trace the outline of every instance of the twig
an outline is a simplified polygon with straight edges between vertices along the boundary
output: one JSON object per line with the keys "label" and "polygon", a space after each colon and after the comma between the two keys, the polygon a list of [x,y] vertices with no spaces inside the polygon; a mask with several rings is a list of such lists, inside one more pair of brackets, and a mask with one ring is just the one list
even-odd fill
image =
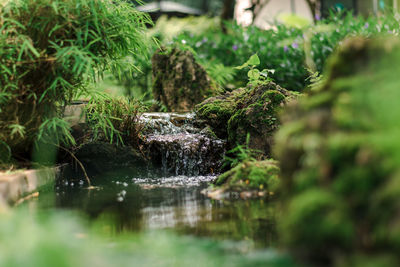
{"label": "twig", "polygon": [[17,206],[21,204],[25,201],[33,198],[38,198],[39,196],[39,192],[35,192],[33,193],[28,195],[20,199],[15,202],[14,206]]}
{"label": "twig", "polygon": [[41,58],[34,60],[25,60],[19,61],[9,60],[5,60],[7,64],[14,64],[18,65],[29,64],[33,64],[47,62],[53,62],[57,61],[57,58],[55,57],[49,57],[47,58]]}
{"label": "twig", "polygon": [[89,188],[92,188],[91,182],[83,165],[81,162],[72,152],[65,148],[61,146],[58,147],[69,153],[73,158],[80,166],[84,174],[85,178],[88,183]]}

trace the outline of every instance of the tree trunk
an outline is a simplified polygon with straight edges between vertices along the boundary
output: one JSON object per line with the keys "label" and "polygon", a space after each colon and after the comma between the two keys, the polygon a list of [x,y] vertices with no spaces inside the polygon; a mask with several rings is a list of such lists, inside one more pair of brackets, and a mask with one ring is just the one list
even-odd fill
{"label": "tree trunk", "polygon": [[234,16],[234,10],[236,2],[236,0],[224,0],[223,7],[221,15],[221,25],[223,32],[226,32],[226,28],[224,24],[224,21],[229,20],[233,20]]}
{"label": "tree trunk", "polygon": [[203,0],[202,3],[202,9],[205,14],[208,13],[209,9],[209,1],[207,0]]}
{"label": "tree trunk", "polygon": [[271,1],[269,0],[252,0],[252,6],[248,9],[246,10],[250,10],[252,13],[252,24],[254,24],[255,20],[263,8],[265,6]]}
{"label": "tree trunk", "polygon": [[317,10],[317,5],[319,1],[317,0],[306,0],[307,3],[311,11],[313,18],[314,22],[316,19]]}

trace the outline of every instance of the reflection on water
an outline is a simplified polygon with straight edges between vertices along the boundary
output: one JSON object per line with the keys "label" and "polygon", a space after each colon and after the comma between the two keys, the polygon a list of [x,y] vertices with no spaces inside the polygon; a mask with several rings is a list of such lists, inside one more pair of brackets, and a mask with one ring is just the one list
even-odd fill
{"label": "reflection on water", "polygon": [[201,192],[214,177],[210,176],[187,177],[181,176],[158,178],[134,177],[128,169],[122,171],[107,173],[93,179],[94,185],[99,186],[99,190],[87,190],[82,183],[76,182],[72,184],[62,181],[56,187],[56,194],[55,201],[45,197],[41,197],[39,203],[42,209],[59,208],[77,210],[87,214],[90,219],[99,220],[106,224],[110,231],[116,233],[123,231],[142,231],[152,229],[172,229],[178,232],[192,235],[212,237],[216,239],[243,240],[251,242],[257,247],[271,246],[276,239],[275,226],[275,203],[261,200],[214,201],[206,198]]}

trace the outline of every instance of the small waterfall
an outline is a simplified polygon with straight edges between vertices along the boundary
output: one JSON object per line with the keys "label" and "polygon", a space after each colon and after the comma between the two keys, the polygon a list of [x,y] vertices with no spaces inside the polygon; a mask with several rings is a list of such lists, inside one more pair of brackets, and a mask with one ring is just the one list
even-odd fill
{"label": "small waterfall", "polygon": [[198,128],[193,113],[187,113],[183,114],[175,113],[143,113],[140,119],[144,126],[142,133],[142,149],[152,161],[155,165],[160,165],[165,175],[185,175],[189,176],[204,175],[215,173],[220,167],[221,161],[225,152],[225,148],[226,142],[213,136],[209,133]]}

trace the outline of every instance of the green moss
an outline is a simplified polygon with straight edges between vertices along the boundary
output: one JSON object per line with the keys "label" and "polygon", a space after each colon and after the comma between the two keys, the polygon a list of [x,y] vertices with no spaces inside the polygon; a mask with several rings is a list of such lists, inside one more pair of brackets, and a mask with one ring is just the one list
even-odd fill
{"label": "green moss", "polygon": [[242,109],[237,111],[232,115],[228,121],[228,141],[232,144],[244,144],[247,136],[248,130],[250,130],[249,125],[247,125],[246,114],[248,113],[248,109]]}
{"label": "green moss", "polygon": [[246,161],[240,164],[228,171],[220,175],[217,179],[214,184],[218,186],[222,186],[226,190],[240,190],[238,191],[247,190],[264,190],[270,192],[275,192],[277,189],[280,181],[279,176],[279,168],[276,161],[272,160],[266,160],[262,161]]}
{"label": "green moss", "polygon": [[398,108],[399,86],[398,74],[400,70],[400,43],[391,39],[365,39],[355,38],[345,42],[331,61],[326,77],[319,90],[311,91],[309,95],[300,99],[288,107],[282,117],[283,124],[276,136],[275,155],[280,162],[282,181],[281,193],[285,195],[280,231],[285,245],[300,258],[318,265],[338,265],[342,263],[363,262],[368,260],[353,259],[352,254],[358,252],[381,263],[380,255],[382,251],[397,259],[400,252],[400,220],[398,215],[400,211],[400,154],[399,129],[400,109]]}
{"label": "green moss", "polygon": [[153,94],[156,100],[164,104],[169,111],[191,111],[195,106],[206,98],[216,94],[217,88],[203,67],[197,63],[195,58],[189,50],[184,51],[174,47],[168,49],[160,49],[152,56],[153,74]]}
{"label": "green moss", "polygon": [[285,99],[285,94],[284,96],[281,92],[273,90],[267,90],[262,96],[259,102],[262,101],[268,101],[268,100],[272,101],[272,103],[280,105]]}
{"label": "green moss", "polygon": [[209,119],[218,118],[225,119],[231,117],[235,109],[231,102],[225,101],[216,101],[200,107],[197,110],[201,117],[205,119]]}
{"label": "green moss", "polygon": [[291,98],[292,94],[275,84],[272,82],[255,87],[241,88],[207,100],[197,106],[196,111],[198,117],[206,122],[216,133],[219,137],[228,139],[230,146],[243,145],[246,141],[247,134],[250,134],[250,148],[254,148],[263,151],[266,155],[270,155],[270,145],[272,142],[271,137],[273,132],[278,128],[279,124],[278,114],[281,108],[287,99]]}
{"label": "green moss", "polygon": [[220,97],[216,97],[211,101],[207,100],[196,107],[196,113],[199,118],[206,121],[212,130],[216,133],[218,137],[222,138],[226,137],[227,133],[226,125],[230,117],[234,114],[236,107],[235,103],[232,98],[227,98],[225,99]]}
{"label": "green moss", "polygon": [[[290,200],[287,209],[285,219],[281,221],[281,230],[283,242],[290,247],[302,247],[298,252],[314,254],[315,257],[324,257],[328,254],[335,253],[334,247],[339,246],[346,248],[350,248],[355,237],[354,226],[346,208],[346,203],[336,196],[328,191],[321,189],[312,189],[303,192]],[[303,254],[302,257],[306,257],[309,255]]]}
{"label": "green moss", "polygon": [[228,179],[229,178],[233,175],[235,174],[237,167],[232,169],[231,169],[220,175],[219,175],[214,183],[214,184],[218,186],[222,186]]}
{"label": "green moss", "polygon": [[344,267],[373,267],[377,266],[382,267],[388,267],[399,266],[400,264],[400,263],[399,259],[395,256],[388,253],[383,253],[381,254],[372,256],[367,254],[357,254],[348,259],[347,259],[342,262],[340,262],[339,266]]}
{"label": "green moss", "polygon": [[208,127],[204,128],[201,132],[201,133],[213,138],[218,138],[216,134],[214,132],[210,127]]}

